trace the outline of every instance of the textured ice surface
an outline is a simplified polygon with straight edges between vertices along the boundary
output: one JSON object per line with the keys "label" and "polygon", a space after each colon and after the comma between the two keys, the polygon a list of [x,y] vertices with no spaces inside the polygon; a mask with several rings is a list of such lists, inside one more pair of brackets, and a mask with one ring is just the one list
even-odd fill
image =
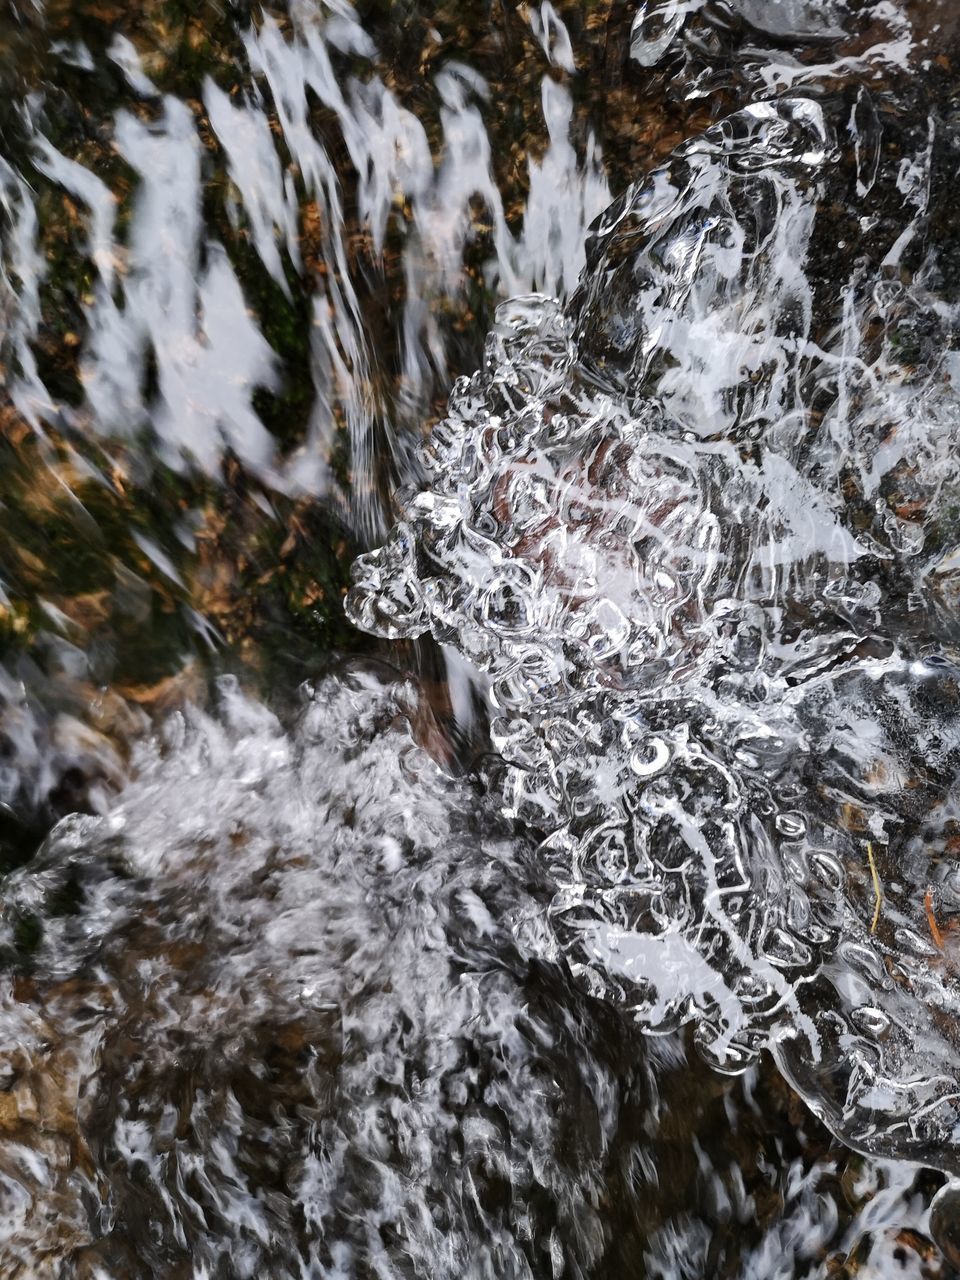
{"label": "textured ice surface", "polygon": [[430,488],[405,496],[403,517],[382,549],[360,559],[348,608],[356,623],[387,636],[432,635],[463,653],[489,679],[492,740],[505,761],[504,807],[542,835],[541,855],[556,888],[550,909],[551,938],[590,991],[619,1001],[652,1033],[694,1022],[700,1051],[721,1070],[741,1070],[766,1045],[814,1107],[847,1141],[866,1150],[960,1167],[960,1002],[949,923],[960,904],[955,870],[960,707],[952,591],[957,579],[957,314],[953,282],[934,245],[953,214],[935,200],[957,151],[949,124],[921,117],[913,127],[862,86],[834,96],[799,95],[750,105],[680,148],[668,164],[628,191],[597,223],[579,293],[568,308],[534,295],[503,305],[480,372],[457,385],[429,446]]}

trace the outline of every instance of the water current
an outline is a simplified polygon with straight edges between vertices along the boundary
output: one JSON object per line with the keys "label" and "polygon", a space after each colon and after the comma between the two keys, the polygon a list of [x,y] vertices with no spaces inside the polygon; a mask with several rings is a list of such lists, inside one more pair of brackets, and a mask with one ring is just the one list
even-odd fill
{"label": "water current", "polygon": [[960,25],[950,0],[617,0],[429,4],[294,0],[284,6],[24,0],[0,17],[0,856],[0,1275],[26,1277],[636,1278],[954,1276],[960,1259],[960,400]]}

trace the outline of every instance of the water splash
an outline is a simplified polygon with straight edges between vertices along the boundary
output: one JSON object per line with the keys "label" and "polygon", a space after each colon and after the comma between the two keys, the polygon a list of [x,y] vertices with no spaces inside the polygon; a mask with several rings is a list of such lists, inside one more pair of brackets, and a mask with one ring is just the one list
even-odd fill
{"label": "water splash", "polygon": [[[587,226],[610,200],[599,151],[591,135],[579,153],[570,141],[572,100],[568,86],[543,77],[544,151],[530,161],[526,218],[511,232],[493,170],[485,106],[490,90],[478,72],[452,59],[441,63],[430,87],[440,120],[433,133],[387,84],[377,49],[349,5],[293,5],[287,22],[268,15],[245,34],[238,92],[230,95],[208,76],[203,86],[204,121],[195,108],[154,86],[130,40],[118,36],[105,55],[119,65],[142,104],[135,113],[123,108],[102,126],[138,181],[126,231],[116,227],[118,196],[86,163],[63,154],[49,139],[43,97],[37,93],[24,109],[41,175],[77,200],[87,223],[92,276],[78,354],[83,404],[60,403],[42,384],[31,351],[41,319],[36,293],[46,271],[36,251],[37,227],[30,193],[11,169],[3,178],[8,221],[4,283],[18,320],[7,338],[17,372],[11,393],[32,424],[67,421],[84,435],[125,438],[150,425],[165,465],[195,466],[215,476],[228,451],[275,490],[320,493],[331,487],[330,457],[339,429],[347,433],[353,478],[349,517],[364,536],[383,532],[375,453],[377,426],[388,420],[397,449],[398,431],[418,424],[450,381],[448,343],[438,316],[460,304],[465,252],[488,235],[478,227],[478,209],[488,218],[490,259],[483,266],[485,288],[506,295],[537,287],[560,294],[577,283]],[[201,195],[217,147],[228,171],[225,215],[235,233],[246,233],[268,276],[289,301],[292,283],[311,294],[313,408],[306,440],[287,457],[256,411],[256,390],[278,391],[283,360],[261,334],[228,252],[204,223]],[[399,248],[403,297],[396,323],[398,386],[384,385],[384,360],[371,350],[370,280]],[[548,56],[574,74],[569,34],[548,4],[539,19]],[[310,227],[318,228],[320,270],[304,262],[301,240]],[[335,128],[317,127],[315,103],[332,119]],[[352,177],[347,183],[339,150],[346,152]]]}
{"label": "water splash", "polygon": [[[461,651],[489,677],[493,743],[503,757],[506,810],[543,834],[541,854],[557,887],[549,912],[552,935],[589,991],[622,1003],[653,1033],[694,1022],[699,1050],[721,1070],[740,1070],[767,1046],[817,1112],[859,1149],[957,1167],[959,985],[935,912],[952,912],[949,855],[960,745],[953,620],[942,588],[957,544],[950,511],[960,478],[953,443],[959,419],[951,372],[958,315],[929,234],[931,176],[952,152],[934,123],[907,130],[860,89],[854,101],[795,97],[752,105],[709,130],[614,205],[598,222],[581,288],[571,309],[534,296],[501,307],[480,374],[459,383],[429,449],[431,488],[407,498],[403,519],[383,549],[360,559],[348,607],[357,624],[389,636],[430,634]],[[859,184],[857,257],[842,267],[830,214],[854,181]]]}
{"label": "water splash", "polygon": [[[538,11],[536,39],[547,42],[530,75],[540,94],[538,117],[525,125],[529,153],[509,208],[495,176],[494,108],[484,76],[441,50],[414,95],[404,87],[350,5],[316,3],[235,25],[231,54],[171,92],[165,35],[111,36],[102,45],[73,42],[49,52],[50,71],[16,107],[19,169],[0,161],[0,354],[4,373],[3,428],[25,421],[37,437],[38,488],[63,501],[79,543],[93,545],[110,595],[149,594],[152,571],[173,588],[189,634],[171,661],[176,670],[194,643],[202,653],[223,646],[223,619],[211,617],[203,541],[211,511],[235,485],[239,461],[259,545],[298,502],[322,511],[363,545],[384,534],[396,477],[410,474],[421,425],[447,393],[460,355],[447,320],[483,312],[499,295],[538,287],[564,295],[575,286],[584,258],[586,228],[610,198],[598,145],[574,120],[570,34],[550,4]],[[39,608],[44,652],[63,641],[99,652],[80,666],[70,708],[90,724],[81,707],[91,686],[119,675],[103,653],[115,641],[81,636],[63,610],[75,588],[72,570]],[[0,565],[0,606],[21,625],[33,605],[16,549]],[[86,753],[48,759],[50,787],[35,788],[33,768],[11,745],[9,761],[23,760],[22,796],[46,796],[65,772],[91,775]],[[118,516],[134,526],[125,549],[96,528],[97,491],[136,509]],[[11,685],[23,680],[32,717],[46,721],[38,653],[31,664],[4,658]],[[84,130],[63,129],[65,66],[90,122]],[[178,497],[160,500],[172,526],[146,531],[152,499],[172,485]],[[54,230],[61,213],[70,223],[69,243]],[[466,689],[457,704],[466,723],[471,699]],[[100,772],[114,777],[112,747]],[[12,711],[7,741],[21,732]]]}
{"label": "water splash", "polygon": [[[730,2],[638,6],[628,94],[613,21],[605,36],[564,0],[524,7],[540,95],[523,127],[526,199],[506,198],[493,128],[498,79],[428,47],[412,94],[347,3],[294,4],[237,35],[235,52],[175,91],[150,40],[55,46],[50,89],[23,102],[29,180],[3,167],[0,299],[9,389],[21,414],[99,484],[121,439],[142,494],[169,468],[214,486],[225,459],[240,458],[267,521],[286,495],[320,494],[366,536],[383,528],[385,476],[418,477],[408,447],[462,357],[451,316],[506,295],[481,373],[459,385],[431,446],[432,490],[405,496],[406,526],[362,571],[353,614],[383,634],[433,633],[448,654],[453,714],[466,720],[478,667],[489,690],[505,808],[541,840],[536,858],[469,785],[446,780],[415,743],[451,752],[416,695],[365,679],[328,683],[292,730],[228,683],[216,714],[187,711],[134,755],[132,783],[116,748],[80,723],[94,705],[142,736],[146,721],[99,687],[106,666],[52,599],[36,605],[53,628],[51,714],[0,677],[0,807],[95,810],[58,828],[36,862],[4,884],[0,1152],[0,1260],[11,1276],[134,1273],[536,1277],[549,1275],[824,1276],[845,1260],[861,1274],[944,1274],[922,1239],[934,1180],[901,1166],[848,1160],[752,1061],[765,1044],[831,1127],[864,1150],[954,1164],[956,829],[955,287],[950,252],[954,121],[935,101],[944,7]],[[639,123],[634,155],[664,154],[663,134],[684,135],[661,102],[748,103],[629,191],[601,220],[578,297],[586,225],[610,203],[600,150],[582,115],[585,71],[604,44],[604,84]],[[79,385],[72,397],[46,373],[43,291],[63,288],[42,219],[67,192],[82,284],[69,294]],[[261,407],[282,385],[293,343],[268,330],[263,290],[299,316],[310,368],[308,425],[291,445]],[[137,516],[129,541],[184,601],[204,530],[193,508],[160,536]],[[57,78],[123,74],[122,102],[93,103],[86,143],[58,127]],[[649,1032],[693,1024],[703,1057],[738,1080],[716,1079],[684,1058],[681,1036],[641,1039],[620,1010]],[[109,548],[145,639],[155,623],[109,526]],[[351,487],[331,467],[332,442],[349,438]],[[931,91],[894,81],[908,61]]]}
{"label": "water splash", "polygon": [[838,1164],[797,1126],[773,1135],[763,1080],[748,1071],[743,1083],[698,1081],[677,1040],[643,1041],[516,941],[542,910],[544,883],[525,843],[509,833],[474,786],[446,779],[421,746],[436,730],[414,688],[358,670],[313,688],[290,728],[226,679],[213,716],[189,708],[136,748],[134,778],[101,818],[66,818],[32,865],[4,882],[0,942],[13,966],[0,983],[0,1264],[9,1276],[89,1274],[116,1280],[135,1272],[323,1278],[378,1274],[393,1280],[524,1280],[567,1273],[711,1277],[719,1243],[729,1277],[829,1276],[829,1258],[867,1252],[879,1276],[900,1254],[930,1278],[944,1273],[901,1245],[905,1230],[926,1231],[928,1218],[911,1170],[850,1165],[843,1181],[853,1212],[841,1217],[834,1199]]}
{"label": "water splash", "polygon": [[[31,869],[6,881],[3,945],[16,948],[26,920],[43,923],[28,979],[5,979],[3,990],[5,1110],[0,1125],[19,1127],[0,1152],[0,1259],[11,1276],[43,1258],[117,1277],[130,1265],[158,1272],[179,1264],[194,1274],[347,1276],[371,1267],[388,1276],[527,1275],[531,1233],[590,1265],[603,1240],[592,1201],[615,1119],[604,1065],[579,1052],[562,1087],[578,1092],[599,1128],[564,1154],[554,1047],[567,1033],[531,1006],[531,991],[502,922],[526,902],[519,846],[482,818],[483,802],[466,788],[452,788],[410,736],[409,719],[422,717],[412,690],[360,674],[316,689],[291,737],[268,711],[225,680],[217,720],[191,710],[137,750],[134,780],[104,819],[70,818],[59,827]],[[536,1225],[535,1196],[544,1195],[554,1220]],[[506,1204],[496,1194],[500,1182],[512,1188]]]}

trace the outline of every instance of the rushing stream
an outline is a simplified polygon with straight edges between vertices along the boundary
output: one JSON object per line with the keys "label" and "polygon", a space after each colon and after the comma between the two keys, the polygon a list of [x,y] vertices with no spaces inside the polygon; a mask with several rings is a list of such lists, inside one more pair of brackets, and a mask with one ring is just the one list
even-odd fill
{"label": "rushing stream", "polygon": [[280,4],[10,0],[0,28],[0,1276],[61,1278],[746,1279],[960,1275],[960,785],[960,22],[952,0],[292,1]]}

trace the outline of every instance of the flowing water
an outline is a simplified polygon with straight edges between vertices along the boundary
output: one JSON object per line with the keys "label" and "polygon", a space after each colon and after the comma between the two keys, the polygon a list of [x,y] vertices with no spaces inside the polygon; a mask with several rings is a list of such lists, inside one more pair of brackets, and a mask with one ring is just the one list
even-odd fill
{"label": "flowing water", "polygon": [[12,1277],[545,1277],[950,1277],[960,1257],[960,809],[960,400],[959,26],[950,0],[545,0],[539,4],[291,0],[287,6],[13,0],[0,15],[0,504],[0,1274]]}

